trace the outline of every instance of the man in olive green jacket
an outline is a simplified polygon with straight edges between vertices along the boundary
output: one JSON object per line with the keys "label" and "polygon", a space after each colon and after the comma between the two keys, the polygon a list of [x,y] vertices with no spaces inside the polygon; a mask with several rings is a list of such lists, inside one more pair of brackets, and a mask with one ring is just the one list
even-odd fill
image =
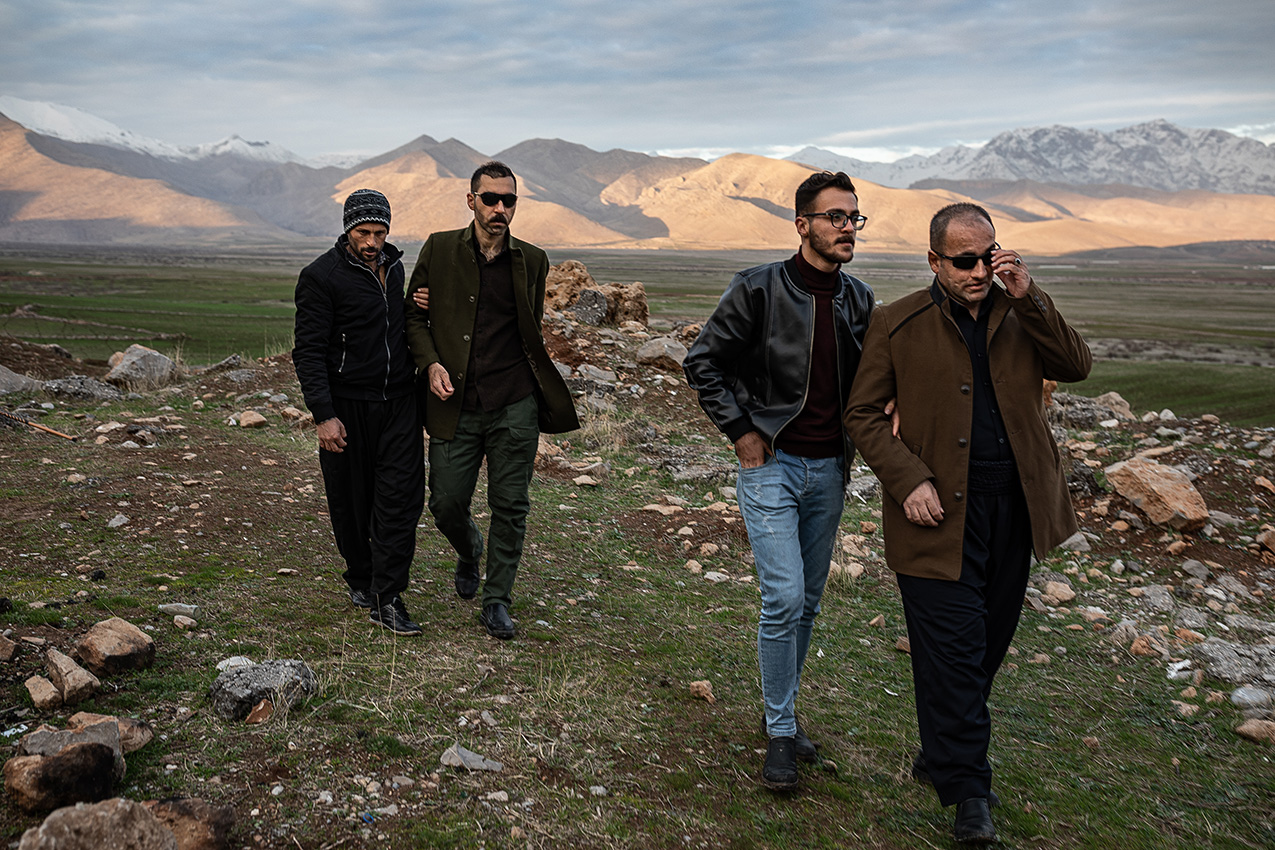
{"label": "man in olive green jacket", "polygon": [[542,250],[508,233],[518,200],[514,175],[504,163],[490,162],[477,168],[466,200],[475,220],[465,229],[432,234],[422,248],[408,286],[406,302],[407,338],[419,375],[429,381],[425,396],[425,425],[430,437],[429,508],[437,525],[458,553],[454,583],[459,596],[470,600],[477,594],[483,539],[469,508],[484,456],[488,466],[488,502],[491,514],[487,555],[487,579],[483,588],[482,621],[491,636],[509,640],[516,630],[507,610],[522,552],[529,501],[528,490],[541,431],[555,434],[579,427],[570,392],[547,353],[541,331],[548,261]]}

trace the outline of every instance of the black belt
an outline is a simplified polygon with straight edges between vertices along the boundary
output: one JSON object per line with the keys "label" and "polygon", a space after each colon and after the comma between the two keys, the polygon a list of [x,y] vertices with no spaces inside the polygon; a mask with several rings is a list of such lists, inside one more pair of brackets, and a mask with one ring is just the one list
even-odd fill
{"label": "black belt", "polygon": [[969,463],[967,487],[970,494],[986,496],[1000,496],[1012,494],[1018,485],[1016,465],[1014,460],[979,460],[971,459]]}

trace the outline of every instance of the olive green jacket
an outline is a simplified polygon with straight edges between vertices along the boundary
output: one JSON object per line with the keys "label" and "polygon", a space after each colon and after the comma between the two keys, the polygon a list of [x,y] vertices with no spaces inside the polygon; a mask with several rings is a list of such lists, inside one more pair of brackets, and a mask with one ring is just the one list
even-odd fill
{"label": "olive green jacket", "polygon": [[[454,437],[463,399],[479,290],[479,271],[475,255],[474,224],[463,229],[433,233],[423,245],[408,285],[405,306],[408,345],[417,368],[419,391],[425,400],[425,425],[430,436],[446,440]],[[540,430],[547,433],[560,433],[580,427],[569,390],[546,351],[541,329],[549,261],[544,250],[509,235],[514,292],[521,343],[536,380]],[[437,362],[447,370],[455,391],[447,400],[441,400],[428,390],[428,366]],[[411,296],[419,288],[429,288],[429,311],[420,310]]]}

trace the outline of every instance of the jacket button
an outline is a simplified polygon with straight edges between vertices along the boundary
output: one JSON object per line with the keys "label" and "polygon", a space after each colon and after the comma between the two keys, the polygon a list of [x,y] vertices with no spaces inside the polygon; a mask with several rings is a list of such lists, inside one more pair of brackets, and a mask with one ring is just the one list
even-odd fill
{"label": "jacket button", "polygon": [[462,336],[463,341],[470,341],[470,335],[467,334]]}
{"label": "jacket button", "polygon": [[961,385],[960,390],[961,394],[969,395],[971,391],[970,385]]}
{"label": "jacket button", "polygon": [[954,494],[954,499],[959,502],[963,500],[963,492],[957,490]]}
{"label": "jacket button", "polygon": [[965,448],[968,444],[968,439],[964,438],[960,438],[958,441],[958,447]]}
{"label": "jacket button", "polygon": [[461,372],[457,374],[457,380],[461,380],[464,378],[464,374],[465,373]]}
{"label": "jacket button", "polygon": [[470,303],[473,303],[475,301],[475,297],[471,295],[468,299]]}

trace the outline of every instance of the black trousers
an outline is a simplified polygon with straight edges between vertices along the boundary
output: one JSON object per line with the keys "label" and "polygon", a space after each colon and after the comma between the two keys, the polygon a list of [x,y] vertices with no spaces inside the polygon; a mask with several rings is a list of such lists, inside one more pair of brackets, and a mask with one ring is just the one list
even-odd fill
{"label": "black trousers", "polygon": [[991,729],[987,698],[1018,624],[1030,568],[1031,538],[1029,515],[1020,489],[1015,485],[1010,495],[968,495],[960,578],[957,582],[897,575],[909,634],[919,732],[928,770],[943,806],[989,794],[992,772],[987,758]]}
{"label": "black trousers", "polygon": [[387,401],[368,401],[332,398],[337,415],[347,430],[344,452],[319,451],[334,539],[347,567],[342,576],[351,589],[364,589],[388,599],[407,589],[410,566],[414,556],[417,526],[424,503],[423,437],[414,394]]}

